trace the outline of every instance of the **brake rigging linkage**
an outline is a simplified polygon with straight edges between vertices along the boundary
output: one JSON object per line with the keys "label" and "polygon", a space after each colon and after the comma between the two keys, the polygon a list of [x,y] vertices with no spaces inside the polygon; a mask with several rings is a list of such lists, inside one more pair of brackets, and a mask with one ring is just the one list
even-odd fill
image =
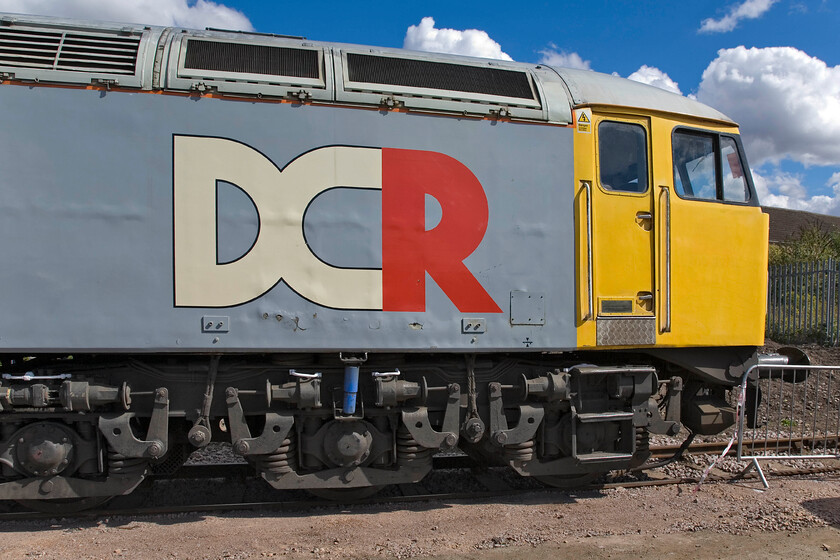
{"label": "brake rigging linkage", "polygon": [[188,438],[191,444],[199,448],[208,445],[212,439],[212,435],[209,418],[212,402],[216,379],[218,372],[220,356],[216,355],[211,357],[208,374],[207,383],[201,410],[200,409],[199,414],[188,434]]}
{"label": "brake rigging linkage", "polygon": [[460,431],[464,439],[472,443],[477,443],[483,436],[486,430],[486,426],[480,417],[478,412],[476,383],[474,367],[476,358],[476,354],[470,354],[465,356],[466,366],[468,375],[467,386],[467,417],[461,427]]}

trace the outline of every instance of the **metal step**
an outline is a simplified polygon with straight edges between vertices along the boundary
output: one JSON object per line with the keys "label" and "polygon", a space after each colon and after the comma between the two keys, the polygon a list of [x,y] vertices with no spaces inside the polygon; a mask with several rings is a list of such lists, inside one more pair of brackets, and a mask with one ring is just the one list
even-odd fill
{"label": "metal step", "polygon": [[625,421],[633,419],[634,413],[632,412],[616,411],[611,412],[595,413],[580,413],[576,415],[577,419],[582,423],[607,422]]}
{"label": "metal step", "polygon": [[591,453],[576,455],[575,458],[582,463],[607,462],[623,462],[633,458],[632,454],[617,453],[596,451]]}
{"label": "metal step", "polygon": [[609,367],[590,365],[581,365],[570,368],[570,373],[577,373],[581,375],[612,374],[656,374],[656,369],[651,366],[609,366]]}

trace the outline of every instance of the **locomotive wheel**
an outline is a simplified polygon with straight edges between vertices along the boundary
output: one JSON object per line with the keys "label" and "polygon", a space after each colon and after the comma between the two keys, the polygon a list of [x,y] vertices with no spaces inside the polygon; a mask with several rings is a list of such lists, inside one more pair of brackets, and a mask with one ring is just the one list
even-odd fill
{"label": "locomotive wheel", "polygon": [[49,514],[62,515],[75,513],[94,508],[103,505],[112,499],[115,496],[96,496],[92,497],[74,498],[48,500],[16,500],[17,503],[28,509],[39,512]]}
{"label": "locomotive wheel", "polygon": [[322,499],[339,502],[348,501],[359,501],[370,497],[380,492],[383,486],[367,486],[369,487],[349,488],[335,488],[305,489],[311,494]]}
{"label": "locomotive wheel", "polygon": [[583,486],[591,483],[599,477],[599,473],[582,473],[584,474],[562,475],[546,475],[534,476],[535,479],[546,485],[551,487],[565,489]]}

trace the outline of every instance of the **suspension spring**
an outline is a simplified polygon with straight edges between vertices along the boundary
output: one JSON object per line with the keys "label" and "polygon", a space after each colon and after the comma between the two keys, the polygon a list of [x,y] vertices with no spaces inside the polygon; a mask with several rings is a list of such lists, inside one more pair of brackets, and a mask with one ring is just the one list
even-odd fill
{"label": "suspension spring", "polygon": [[397,454],[397,464],[400,466],[413,466],[431,463],[432,459],[432,449],[420,446],[410,433],[405,425],[401,424],[397,432],[396,446]]}
{"label": "suspension spring", "polygon": [[108,453],[108,471],[110,475],[124,476],[142,474],[146,469],[148,465],[148,460],[143,458],[129,458],[109,448]]}
{"label": "suspension spring", "polygon": [[504,458],[508,461],[515,461],[524,462],[532,460],[534,458],[535,446],[535,441],[533,439],[520,443],[503,446],[503,452]]}
{"label": "suspension spring", "polygon": [[280,475],[294,471],[294,464],[297,454],[297,440],[295,431],[292,429],[287,437],[277,449],[271,454],[256,456],[255,461],[257,470],[261,472],[269,472],[273,474]]}
{"label": "suspension spring", "polygon": [[644,455],[646,458],[650,454],[649,443],[649,431],[644,427],[636,427],[635,430],[636,447],[635,454],[640,456]]}

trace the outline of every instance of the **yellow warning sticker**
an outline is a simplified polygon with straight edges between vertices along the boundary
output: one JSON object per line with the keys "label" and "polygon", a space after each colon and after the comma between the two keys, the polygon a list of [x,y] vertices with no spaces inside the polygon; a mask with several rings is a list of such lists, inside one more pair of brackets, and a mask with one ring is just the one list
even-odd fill
{"label": "yellow warning sticker", "polygon": [[582,133],[591,133],[592,127],[592,116],[591,109],[582,109],[577,111],[576,112],[576,126],[577,132]]}

